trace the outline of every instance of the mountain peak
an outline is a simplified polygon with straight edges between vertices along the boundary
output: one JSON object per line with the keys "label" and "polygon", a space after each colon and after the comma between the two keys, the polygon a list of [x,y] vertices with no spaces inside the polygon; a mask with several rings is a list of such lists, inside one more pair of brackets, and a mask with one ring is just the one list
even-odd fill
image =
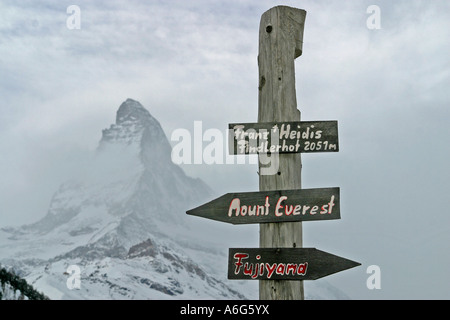
{"label": "mountain peak", "polygon": [[140,143],[145,131],[150,131],[154,135],[159,137],[162,136],[166,139],[159,123],[141,103],[135,100],[129,98],[121,104],[116,114],[116,123],[111,125],[109,129],[104,129],[102,139],[100,143],[101,145],[105,142],[112,143],[123,143],[128,144],[136,142]]}
{"label": "mountain peak", "polygon": [[116,125],[120,125],[128,121],[134,122],[138,121],[140,122],[144,122],[152,117],[148,111],[143,107],[141,103],[135,100],[129,98],[121,104],[116,114]]}

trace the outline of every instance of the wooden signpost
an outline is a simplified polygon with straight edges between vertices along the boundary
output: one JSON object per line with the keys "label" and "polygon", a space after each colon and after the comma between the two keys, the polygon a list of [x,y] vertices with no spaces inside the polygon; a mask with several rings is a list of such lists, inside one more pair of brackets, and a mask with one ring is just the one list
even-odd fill
{"label": "wooden signpost", "polygon": [[360,265],[360,263],[356,262],[313,248],[229,248],[228,278],[233,279],[256,280],[314,280]]}
{"label": "wooden signpost", "polygon": [[239,124],[229,124],[230,135],[229,140],[229,153],[234,155],[241,154],[276,153],[301,153],[324,152],[339,152],[338,137],[338,130],[337,121],[318,121],[302,122],[298,121],[296,122],[247,123]]}
{"label": "wooden signpost", "polygon": [[188,211],[187,214],[193,215],[233,224],[239,224],[291,222],[302,221],[340,219],[340,202],[339,200],[340,188],[318,188],[315,189],[281,190],[275,191],[236,193],[228,193],[210,202]]}
{"label": "wooden signpost", "polygon": [[[277,6],[266,11],[261,18],[259,30],[259,47],[258,62],[259,74],[258,123],[300,121],[300,112],[297,108],[295,81],[295,69],[294,60],[302,54],[303,46],[303,35],[306,11],[285,6]],[[301,157],[299,153],[278,154],[278,172],[271,175],[259,175],[259,191],[295,189],[301,189]],[[269,223],[260,225],[260,248],[302,248],[302,222],[290,222],[288,223]],[[304,300],[303,282],[287,280],[266,280],[259,282],[259,299],[264,300]],[[265,165],[261,155],[259,155],[259,172],[264,172]]]}
{"label": "wooden signpost", "polygon": [[229,249],[228,279],[240,279],[259,280],[259,299],[264,300],[304,300],[303,280],[313,280],[360,265],[359,263],[312,248],[302,248],[302,221],[340,219],[340,188],[301,189],[301,153],[320,152],[339,152],[337,121],[317,121],[301,122],[296,100],[294,60],[302,54],[303,34],[306,11],[285,6],[277,6],[265,12],[261,18],[259,33],[259,51],[258,60],[259,72],[258,123],[237,123],[229,125],[229,152],[234,155],[245,154],[259,154],[259,192],[229,193],[196,208],[187,211],[188,214],[233,224],[243,224],[258,223],[260,227],[260,248],[247,248]]}

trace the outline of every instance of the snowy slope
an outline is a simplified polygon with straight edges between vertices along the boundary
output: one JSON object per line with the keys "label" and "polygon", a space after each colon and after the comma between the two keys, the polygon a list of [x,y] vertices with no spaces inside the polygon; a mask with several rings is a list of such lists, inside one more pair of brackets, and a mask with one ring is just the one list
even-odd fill
{"label": "snowy slope", "polygon": [[[70,181],[64,182],[54,194],[45,217],[35,223],[17,228],[4,228],[0,230],[0,262],[16,269],[29,283],[52,299],[257,299],[257,283],[246,281],[227,281],[226,276],[227,248],[211,243],[185,213],[186,210],[211,199],[211,190],[201,180],[188,177],[182,170],[171,161],[171,147],[158,121],[137,101],[128,98],[118,109],[115,123],[103,131],[102,138],[95,154],[79,175]],[[342,293],[319,289],[322,293],[310,297],[346,298]],[[81,273],[68,272],[73,264]],[[73,288],[75,278],[79,279],[80,286]]]}

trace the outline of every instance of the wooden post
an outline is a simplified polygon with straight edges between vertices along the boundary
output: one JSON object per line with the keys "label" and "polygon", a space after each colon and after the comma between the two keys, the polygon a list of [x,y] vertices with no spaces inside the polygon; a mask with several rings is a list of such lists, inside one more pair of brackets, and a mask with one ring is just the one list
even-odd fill
{"label": "wooden post", "polygon": [[[277,6],[265,12],[261,18],[259,33],[259,53],[258,57],[259,75],[259,81],[258,122],[293,121],[300,121],[300,112],[297,108],[295,84],[295,75],[294,60],[302,54],[302,46],[303,34],[306,11],[285,6]],[[270,157],[272,161],[271,166],[277,165],[277,170],[271,175],[265,173],[261,154],[259,168],[260,175],[259,182],[259,191],[297,189],[301,188],[301,154],[272,154]],[[260,225],[260,248],[302,248],[302,222],[286,222],[284,223],[266,223]],[[265,280],[259,282],[259,299],[264,300],[304,300],[303,281],[281,280]]]}

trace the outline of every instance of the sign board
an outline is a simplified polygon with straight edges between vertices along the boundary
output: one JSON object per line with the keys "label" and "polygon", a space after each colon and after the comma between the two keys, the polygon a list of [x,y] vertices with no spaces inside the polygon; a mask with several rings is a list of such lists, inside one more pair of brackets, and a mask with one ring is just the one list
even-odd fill
{"label": "sign board", "polygon": [[229,193],[196,208],[190,210],[186,212],[187,214],[224,222],[234,224],[272,223],[277,222],[292,222],[318,220],[325,220],[340,219],[340,190],[337,186],[333,188],[323,188],[290,190],[268,191],[237,193]]}
{"label": "sign board", "polygon": [[313,248],[229,248],[228,279],[251,280],[314,280],[360,265],[360,263],[350,260]]}
{"label": "sign board", "polygon": [[339,152],[338,135],[338,128],[337,121],[294,121],[292,122],[276,122],[254,123],[229,124],[229,154],[237,155],[242,154],[277,153],[301,153],[324,152]]}

